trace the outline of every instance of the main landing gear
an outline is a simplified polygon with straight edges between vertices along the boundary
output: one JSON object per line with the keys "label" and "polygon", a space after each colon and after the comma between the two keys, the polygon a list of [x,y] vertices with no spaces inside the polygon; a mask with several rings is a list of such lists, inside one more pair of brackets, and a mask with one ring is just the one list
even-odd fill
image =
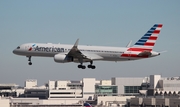
{"label": "main landing gear", "polygon": [[29,63],[27,64],[32,65],[31,58],[31,56],[27,56],[28,58]]}
{"label": "main landing gear", "polygon": [[[95,69],[96,67],[96,66],[91,64],[93,64],[93,61],[90,61],[90,65],[87,66],[88,68]],[[82,62],[79,66],[78,64],[78,68],[85,69],[86,69],[86,66],[85,65],[82,65]]]}
{"label": "main landing gear", "polygon": [[79,67],[77,68],[85,69],[87,67],[81,64],[77,66]]}
{"label": "main landing gear", "polygon": [[94,65],[88,65],[88,68],[95,69],[97,67]]}
{"label": "main landing gear", "polygon": [[93,64],[93,61],[90,61],[90,65],[88,65],[88,68],[95,69],[96,68],[95,65],[91,65]]}

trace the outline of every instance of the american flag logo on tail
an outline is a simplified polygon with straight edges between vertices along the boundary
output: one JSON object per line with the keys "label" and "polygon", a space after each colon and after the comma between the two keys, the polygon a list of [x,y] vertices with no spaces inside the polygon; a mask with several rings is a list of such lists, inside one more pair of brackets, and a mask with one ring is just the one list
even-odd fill
{"label": "american flag logo on tail", "polygon": [[134,45],[134,46],[131,47],[127,49],[127,51],[120,56],[124,57],[140,57],[145,58],[149,57],[152,53],[151,53],[157,39],[159,34],[160,34],[160,31],[163,25],[161,24],[155,24],[151,29],[147,31],[147,33],[142,36]]}
{"label": "american flag logo on tail", "polygon": [[161,24],[156,24],[148,31],[147,32],[147,33],[136,42],[133,47],[129,48],[129,50],[134,51],[140,51],[145,50],[152,51],[153,48],[157,39],[159,34],[160,34],[160,31],[163,25]]}

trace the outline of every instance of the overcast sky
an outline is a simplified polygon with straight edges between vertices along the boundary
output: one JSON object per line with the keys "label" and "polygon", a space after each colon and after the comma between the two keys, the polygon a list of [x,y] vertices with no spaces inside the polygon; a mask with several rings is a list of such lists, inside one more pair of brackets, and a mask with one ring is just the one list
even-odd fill
{"label": "overcast sky", "polygon": [[[37,79],[40,86],[49,80],[82,80],[82,78],[87,77],[99,79],[110,79],[113,77],[144,77],[153,74],[160,74],[165,77],[180,76],[180,21],[180,1],[178,0],[154,0],[147,1],[139,0],[131,1],[123,0],[125,1],[117,0],[110,1],[108,0],[63,0],[10,0],[0,0],[0,68],[0,83],[15,83],[23,86],[25,79]],[[161,23],[164,25],[154,48],[155,51],[162,51],[167,50],[168,52],[164,53],[157,57],[142,60],[126,62],[93,62],[96,66],[96,70],[88,69],[83,70],[77,68],[78,63],[73,63],[63,64],[54,62],[53,58],[32,57],[33,66],[29,66],[27,57],[21,56],[13,55],[12,50],[21,44],[30,42],[47,43],[47,42],[56,43],[74,44],[77,38],[81,39],[78,44],[83,45],[113,46],[120,47],[126,46],[129,41],[132,40],[133,44],[151,28],[155,23]],[[88,65],[89,63],[84,64]]]}

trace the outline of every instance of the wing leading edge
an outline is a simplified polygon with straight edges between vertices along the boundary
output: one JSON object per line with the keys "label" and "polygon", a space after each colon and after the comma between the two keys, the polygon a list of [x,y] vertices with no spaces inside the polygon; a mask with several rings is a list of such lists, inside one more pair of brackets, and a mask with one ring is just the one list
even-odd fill
{"label": "wing leading edge", "polygon": [[88,52],[82,51],[81,52],[78,48],[79,39],[77,39],[74,45],[71,49],[67,55],[68,56],[72,56],[70,57],[77,58],[80,62],[84,60],[86,61],[84,62],[89,62],[93,60],[102,59],[104,59],[102,57],[96,54]]}

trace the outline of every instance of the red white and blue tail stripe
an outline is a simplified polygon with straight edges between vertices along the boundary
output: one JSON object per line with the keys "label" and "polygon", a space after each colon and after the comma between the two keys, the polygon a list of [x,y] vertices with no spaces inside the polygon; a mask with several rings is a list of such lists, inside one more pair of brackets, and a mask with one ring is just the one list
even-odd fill
{"label": "red white and blue tail stripe", "polygon": [[[160,31],[163,25],[161,24],[155,24],[151,29],[147,31],[147,33],[142,36],[134,45],[134,46],[131,47],[127,49],[127,51],[122,54],[121,57],[126,57],[141,58],[147,58],[152,55],[152,50],[154,46],[159,34],[160,34]],[[157,55],[159,55],[158,53]]]}
{"label": "red white and blue tail stripe", "polygon": [[133,47],[132,47],[128,50],[135,51],[141,51],[145,50],[152,51],[153,48],[157,39],[159,34],[160,34],[160,31],[163,25],[161,24],[156,24],[148,31],[147,32],[147,33],[136,42]]}

